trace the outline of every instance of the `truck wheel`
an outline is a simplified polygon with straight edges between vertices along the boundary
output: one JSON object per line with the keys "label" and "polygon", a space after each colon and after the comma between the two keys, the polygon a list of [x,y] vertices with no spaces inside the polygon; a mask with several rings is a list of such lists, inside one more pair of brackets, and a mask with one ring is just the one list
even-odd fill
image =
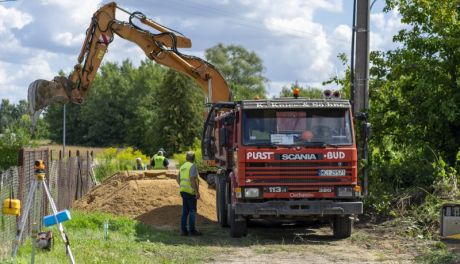
{"label": "truck wheel", "polygon": [[230,237],[235,238],[239,238],[247,235],[247,222],[245,218],[235,216],[235,211],[231,207],[229,204],[227,209],[229,213]]}
{"label": "truck wheel", "polygon": [[333,234],[335,238],[342,239],[350,237],[352,232],[353,221],[351,219],[349,215],[344,215],[346,216],[335,216],[333,220]]}
{"label": "truck wheel", "polygon": [[218,222],[221,227],[226,227],[228,226],[227,221],[227,210],[225,195],[226,194],[225,189],[226,185],[225,180],[217,176],[215,177],[216,189],[216,209]]}

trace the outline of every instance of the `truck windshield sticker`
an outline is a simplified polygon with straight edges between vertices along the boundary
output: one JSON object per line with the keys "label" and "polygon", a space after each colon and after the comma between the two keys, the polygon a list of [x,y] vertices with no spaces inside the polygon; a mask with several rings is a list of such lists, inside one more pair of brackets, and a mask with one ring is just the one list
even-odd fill
{"label": "truck windshield sticker", "polygon": [[271,143],[275,144],[286,145],[290,145],[294,144],[294,135],[290,134],[272,134],[271,137]]}
{"label": "truck windshield sticker", "polygon": [[277,127],[279,132],[290,132],[294,131],[298,133],[300,133],[304,131],[307,126],[307,113],[304,111],[277,111],[276,113],[276,117]]}

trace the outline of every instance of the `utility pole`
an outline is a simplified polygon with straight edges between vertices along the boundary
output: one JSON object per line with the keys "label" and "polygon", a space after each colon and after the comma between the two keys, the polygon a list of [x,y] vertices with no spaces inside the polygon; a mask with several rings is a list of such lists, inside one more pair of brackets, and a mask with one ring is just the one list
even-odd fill
{"label": "utility pole", "polygon": [[361,183],[364,195],[368,195],[368,168],[369,162],[368,147],[368,143],[370,135],[370,123],[368,123],[369,95],[369,43],[370,29],[369,25],[370,17],[370,5],[369,0],[356,0],[356,9],[357,13],[356,22],[356,59],[355,72],[352,90],[352,104],[354,116],[358,122],[360,130],[358,149],[359,160],[361,163],[359,174],[362,182]]}
{"label": "utility pole", "polygon": [[357,0],[356,47],[356,56],[355,77],[354,86],[355,88],[353,100],[353,111],[355,115],[360,112],[367,112],[369,105],[369,90],[368,86],[369,74],[369,34],[370,36],[369,21],[370,11],[369,0]]}
{"label": "utility pole", "polygon": [[350,102],[352,106],[353,111],[354,110],[353,105],[354,107],[354,101],[355,85],[354,87],[355,78],[354,74],[355,68],[355,49],[356,21],[356,1],[358,0],[353,0],[353,8],[352,25],[351,44],[350,65]]}

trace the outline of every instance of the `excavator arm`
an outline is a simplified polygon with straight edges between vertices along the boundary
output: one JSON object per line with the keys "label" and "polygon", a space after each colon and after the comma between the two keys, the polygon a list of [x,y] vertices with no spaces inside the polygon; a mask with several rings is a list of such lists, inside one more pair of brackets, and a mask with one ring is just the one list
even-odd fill
{"label": "excavator arm", "polygon": [[[147,57],[162,65],[172,68],[193,78],[202,88],[207,95],[209,103],[213,103],[230,100],[230,91],[225,80],[217,69],[211,64],[197,57],[186,55],[179,52],[177,48],[191,48],[191,40],[177,32],[161,25],[147,18],[140,12],[129,13],[112,2],[103,6],[94,13],[78,58],[78,62],[75,66],[73,71],[68,78],[60,76],[55,77],[52,81],[36,80],[30,84],[28,94],[30,112],[34,115],[33,120],[37,120],[40,113],[46,106],[55,102],[67,102],[82,103],[86,97],[97,72],[110,44],[116,35],[135,43],[142,49]],[[129,22],[120,21],[115,18],[117,9],[130,14]],[[134,18],[143,24],[160,32],[155,34],[134,24]]]}

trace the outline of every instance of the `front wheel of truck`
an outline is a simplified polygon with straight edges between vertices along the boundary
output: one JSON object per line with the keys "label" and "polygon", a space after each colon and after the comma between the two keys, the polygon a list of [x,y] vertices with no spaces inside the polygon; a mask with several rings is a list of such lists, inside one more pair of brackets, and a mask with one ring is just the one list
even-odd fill
{"label": "front wheel of truck", "polygon": [[353,222],[349,215],[341,216],[338,215],[333,218],[332,228],[333,226],[333,234],[335,238],[342,239],[347,238],[351,236],[352,230]]}
{"label": "front wheel of truck", "polygon": [[235,210],[231,208],[231,205],[228,205],[229,218],[230,232],[230,236],[233,238],[239,238],[247,235],[247,221],[244,217],[239,217],[235,214]]}

